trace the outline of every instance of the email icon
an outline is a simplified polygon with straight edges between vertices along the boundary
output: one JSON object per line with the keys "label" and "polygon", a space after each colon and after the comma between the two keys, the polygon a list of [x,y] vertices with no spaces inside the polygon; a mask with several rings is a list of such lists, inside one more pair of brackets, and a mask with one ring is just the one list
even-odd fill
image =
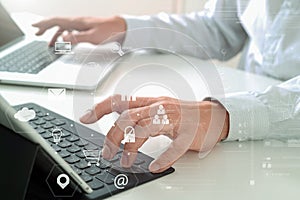
{"label": "email icon", "polygon": [[64,88],[49,88],[48,91],[48,98],[55,100],[61,100],[65,98],[66,94],[66,89]]}

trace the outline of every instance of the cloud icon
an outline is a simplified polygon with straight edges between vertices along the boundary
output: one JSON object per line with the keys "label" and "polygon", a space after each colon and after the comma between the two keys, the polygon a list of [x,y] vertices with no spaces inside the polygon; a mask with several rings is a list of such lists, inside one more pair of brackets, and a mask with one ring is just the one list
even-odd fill
{"label": "cloud icon", "polygon": [[34,110],[30,109],[29,109],[26,107],[24,107],[15,114],[14,117],[20,121],[24,122],[28,122],[30,120],[35,118],[36,114]]}

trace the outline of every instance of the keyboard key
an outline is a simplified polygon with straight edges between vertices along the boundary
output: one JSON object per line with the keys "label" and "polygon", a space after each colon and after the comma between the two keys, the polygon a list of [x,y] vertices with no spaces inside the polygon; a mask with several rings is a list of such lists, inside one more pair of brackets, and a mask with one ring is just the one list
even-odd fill
{"label": "keyboard key", "polygon": [[64,138],[70,136],[71,134],[69,132],[65,131],[63,131],[62,137]]}
{"label": "keyboard key", "polygon": [[66,122],[56,119],[50,122],[56,126],[60,126],[66,124]]}
{"label": "keyboard key", "polygon": [[71,132],[72,133],[76,133],[76,130],[74,126],[70,126],[69,124],[65,124],[61,126],[61,128],[66,130],[67,131]]}
{"label": "keyboard key", "polygon": [[37,125],[41,125],[46,123],[47,122],[42,119],[39,119],[33,122],[33,123]]}
{"label": "keyboard key", "polygon": [[81,151],[81,148],[77,147],[79,146],[72,145],[71,147],[67,148],[67,152],[68,151],[71,153],[75,153]]}
{"label": "keyboard key", "polygon": [[74,143],[78,146],[81,147],[82,147],[89,144],[88,142],[82,139],[79,139],[81,140]]}
{"label": "keyboard key", "polygon": [[53,149],[57,152],[61,151],[61,148],[56,145],[51,145]]}
{"label": "keyboard key", "polygon": [[81,173],[83,172],[79,169],[73,166],[72,165],[72,169],[79,175],[83,174]]}
{"label": "keyboard key", "polygon": [[100,165],[98,167],[102,169],[106,169],[111,167],[112,164],[108,161],[104,160],[106,159],[102,159],[99,161]]}
{"label": "keyboard key", "polygon": [[43,118],[45,119],[43,120],[49,121],[51,121],[57,118],[54,117],[52,116],[47,116]]}
{"label": "keyboard key", "polygon": [[71,143],[67,141],[63,141],[59,143],[58,146],[62,148],[66,148],[72,146],[72,143]]}
{"label": "keyboard key", "polygon": [[85,170],[85,172],[93,176],[101,172],[101,171],[98,167],[92,166],[91,167]]}
{"label": "keyboard key", "polygon": [[89,143],[89,144],[84,146],[84,149],[89,150],[95,150],[99,149],[96,145]]}
{"label": "keyboard key", "polygon": [[52,124],[47,122],[48,123],[45,123],[44,125],[40,126],[45,129],[49,129],[54,127]]}
{"label": "keyboard key", "polygon": [[86,157],[82,151],[81,151],[77,153],[76,152],[76,156],[77,156],[82,159],[86,158]]}
{"label": "keyboard key", "polygon": [[53,138],[52,137],[52,135],[47,132],[40,135],[45,139]]}
{"label": "keyboard key", "polygon": [[145,162],[145,161],[138,158],[137,157],[134,163],[135,165],[139,165]]}
{"label": "keyboard key", "polygon": [[65,161],[69,163],[69,164],[73,164],[80,161],[81,160],[77,157],[73,155],[70,156],[66,158],[65,157]]}
{"label": "keyboard key", "polygon": [[94,181],[88,183],[89,186],[94,190],[100,189],[100,188],[104,187],[104,184],[100,181],[99,181],[96,179],[92,180]]}
{"label": "keyboard key", "polygon": [[49,116],[47,114],[43,112],[40,112],[36,114],[36,116],[41,117]]}
{"label": "keyboard key", "polygon": [[84,160],[80,161],[80,162],[75,164],[76,167],[82,170],[83,169],[85,169],[91,167],[87,165],[89,164],[85,161]]}
{"label": "keyboard key", "polygon": [[121,156],[121,155],[116,154],[110,161],[111,162],[116,162],[120,160]]}
{"label": "keyboard key", "polygon": [[40,118],[36,117],[32,119],[28,122],[31,122],[35,121],[39,119]]}
{"label": "keyboard key", "polygon": [[74,135],[73,135],[70,137],[66,138],[66,140],[68,140],[70,142],[74,142],[79,140],[79,137],[78,137]]}
{"label": "keyboard key", "polygon": [[95,176],[96,178],[109,185],[114,183],[114,178],[116,177],[108,173],[102,172],[102,173]]}
{"label": "keyboard key", "polygon": [[86,182],[92,181],[93,179],[90,175],[84,174],[83,173],[80,177]]}
{"label": "keyboard key", "polygon": [[35,130],[40,134],[41,134],[46,132],[47,131],[42,128],[39,127]]}
{"label": "keyboard key", "polygon": [[64,158],[65,158],[71,155],[70,153],[65,150],[61,150],[63,151],[58,152],[61,157]]}
{"label": "keyboard key", "polygon": [[121,173],[120,172],[120,171],[113,168],[110,168],[105,171],[114,176],[116,176]]}

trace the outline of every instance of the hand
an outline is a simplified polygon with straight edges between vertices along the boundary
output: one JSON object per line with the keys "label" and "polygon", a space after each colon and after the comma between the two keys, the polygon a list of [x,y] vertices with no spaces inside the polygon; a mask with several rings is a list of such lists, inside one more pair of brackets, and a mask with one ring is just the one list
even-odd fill
{"label": "hand", "polygon": [[[105,41],[111,37],[115,34],[122,33],[126,32],[126,23],[124,19],[120,17],[116,16],[108,18],[90,17],[77,17],[73,18],[69,17],[57,17],[43,20],[37,23],[33,24],[33,26],[39,29],[36,35],[42,35],[46,31],[51,28],[57,26],[59,27],[58,31],[55,33],[52,39],[48,45],[53,46],[58,37],[62,36],[64,41],[68,41],[74,44],[81,42],[88,42],[94,44],[99,44],[104,41]],[[121,43],[123,39],[121,35],[124,34],[120,34],[120,36],[114,40],[118,40]],[[67,34],[63,35],[66,30]],[[74,30],[79,32],[73,32]]]}
{"label": "hand", "polygon": [[[187,151],[191,150],[204,152],[209,151],[214,147],[216,143],[227,137],[228,129],[228,114],[225,109],[220,104],[209,101],[196,102],[182,101],[168,97],[152,98],[137,98],[136,101],[121,101],[121,95],[115,95],[95,105],[93,109],[90,110],[79,120],[83,123],[93,123],[105,115],[117,111],[120,115],[115,124],[108,133],[105,140],[102,152],[103,157],[108,160],[114,157],[119,149],[121,142],[124,138],[124,131],[125,127],[130,126],[134,127],[135,131],[135,143],[125,143],[121,161],[122,167],[130,167],[134,162],[136,158],[138,150],[146,141],[150,137],[154,137],[160,135],[165,135],[173,140],[168,149],[164,152],[155,160],[150,164],[149,169],[151,172],[158,173],[167,169]],[[160,123],[154,120],[159,108],[160,110]],[[164,118],[164,124],[161,122]]]}

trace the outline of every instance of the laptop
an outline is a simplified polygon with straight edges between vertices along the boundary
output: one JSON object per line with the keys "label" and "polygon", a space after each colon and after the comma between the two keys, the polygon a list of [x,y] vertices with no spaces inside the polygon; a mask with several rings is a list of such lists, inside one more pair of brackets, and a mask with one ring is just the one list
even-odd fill
{"label": "laptop", "polygon": [[[82,51],[79,46],[72,49],[72,44],[69,42],[57,42],[54,47],[48,47],[48,43],[44,41],[33,40],[26,36],[10,16],[10,15],[0,3],[0,78],[0,83],[27,85],[46,87],[55,87],[88,90],[92,90],[96,88],[113,69],[113,64],[110,64],[113,59],[117,57],[117,55],[107,48],[102,48],[95,46],[91,49]],[[97,63],[96,67],[89,67],[87,63]],[[84,79],[78,78],[79,73],[81,77],[90,77]]]}
{"label": "laptop", "polygon": [[[84,199],[102,199],[164,176],[174,172],[172,167],[161,173],[154,174],[148,171],[148,166],[154,159],[143,153],[139,152],[133,166],[129,168],[124,168],[120,165],[120,161],[123,150],[122,144],[117,154],[110,160],[106,160],[101,157],[101,151],[105,137],[104,135],[51,111],[36,104],[30,103],[19,105],[11,107],[0,94],[0,124],[13,131],[12,134],[19,134],[34,143],[39,145],[64,173],[52,173],[59,170],[48,170],[46,178],[47,186],[47,191],[51,190],[53,196],[44,197],[50,199],[57,197],[72,197],[75,189],[77,193],[81,193]],[[95,140],[91,141],[90,134],[97,136]],[[49,163],[42,163],[41,166],[45,166]],[[1,180],[5,182],[9,180]],[[7,156],[10,156],[9,151]]]}

